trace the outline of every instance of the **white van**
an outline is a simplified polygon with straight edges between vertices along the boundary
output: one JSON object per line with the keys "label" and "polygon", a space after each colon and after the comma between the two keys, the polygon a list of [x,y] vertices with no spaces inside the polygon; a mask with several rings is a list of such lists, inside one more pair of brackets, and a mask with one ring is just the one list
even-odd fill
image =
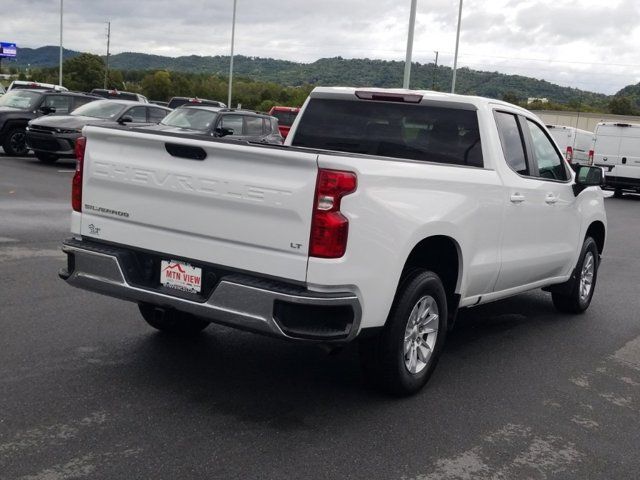
{"label": "white van", "polygon": [[623,190],[635,191],[640,193],[640,124],[601,122],[596,127],[594,134],[593,165],[604,167],[605,171],[606,187],[613,188],[616,196],[620,196]]}
{"label": "white van", "polygon": [[583,165],[590,165],[589,151],[591,150],[594,134],[591,132],[573,127],[558,125],[546,125],[551,135],[564,154],[566,159],[569,163],[573,163]]}

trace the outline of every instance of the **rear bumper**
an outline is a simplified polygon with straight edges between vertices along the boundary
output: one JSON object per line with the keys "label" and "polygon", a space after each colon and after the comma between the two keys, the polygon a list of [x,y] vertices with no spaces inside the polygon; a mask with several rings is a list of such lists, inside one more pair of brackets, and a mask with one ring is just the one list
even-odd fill
{"label": "rear bumper", "polygon": [[626,188],[636,190],[640,190],[640,178],[625,177],[617,176],[605,175],[605,187],[614,188]]}
{"label": "rear bumper", "polygon": [[64,242],[62,249],[68,256],[68,267],[59,271],[59,276],[71,285],[83,289],[137,303],[146,303],[165,308],[187,312],[212,322],[250,331],[291,339],[330,342],[348,342],[357,336],[361,318],[361,305],[356,294],[349,292],[322,293],[310,291],[299,286],[243,274],[230,273],[221,276],[206,297],[196,300],[169,294],[157,288],[137,286],[130,280],[131,272],[137,262],[129,260],[132,252],[125,248],[108,246],[90,241],[71,239]]}

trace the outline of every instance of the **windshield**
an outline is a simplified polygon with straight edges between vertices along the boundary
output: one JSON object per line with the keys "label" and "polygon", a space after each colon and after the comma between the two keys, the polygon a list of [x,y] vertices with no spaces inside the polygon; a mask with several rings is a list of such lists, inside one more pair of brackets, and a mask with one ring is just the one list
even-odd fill
{"label": "windshield", "polygon": [[37,92],[22,90],[17,90],[15,91],[11,91],[0,97],[0,106],[10,107],[27,110],[35,109],[43,95]]}
{"label": "windshield", "polygon": [[127,106],[107,100],[97,100],[79,107],[71,113],[75,116],[85,116],[103,119],[115,119]]}
{"label": "windshield", "polygon": [[201,131],[206,131],[211,129],[215,122],[217,113],[212,111],[195,108],[181,108],[172,112],[163,119],[161,123],[163,125],[185,128]]}

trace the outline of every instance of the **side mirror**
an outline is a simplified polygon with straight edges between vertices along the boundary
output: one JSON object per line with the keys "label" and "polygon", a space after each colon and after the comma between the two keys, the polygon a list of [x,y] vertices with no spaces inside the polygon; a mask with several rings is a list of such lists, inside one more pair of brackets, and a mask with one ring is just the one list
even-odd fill
{"label": "side mirror", "polygon": [[127,123],[131,123],[133,122],[133,118],[131,116],[125,115],[118,120],[118,123],[123,124]]}
{"label": "side mirror", "polygon": [[575,170],[576,172],[575,183],[573,187],[576,196],[583,190],[592,186],[604,186],[605,180],[603,169],[600,167],[587,166],[579,165]]}
{"label": "side mirror", "polygon": [[232,129],[221,127],[217,127],[215,130],[216,136],[221,137],[232,135],[234,134],[234,130]]}
{"label": "side mirror", "polygon": [[48,115],[56,112],[56,108],[51,106],[41,106],[39,111],[45,115]]}

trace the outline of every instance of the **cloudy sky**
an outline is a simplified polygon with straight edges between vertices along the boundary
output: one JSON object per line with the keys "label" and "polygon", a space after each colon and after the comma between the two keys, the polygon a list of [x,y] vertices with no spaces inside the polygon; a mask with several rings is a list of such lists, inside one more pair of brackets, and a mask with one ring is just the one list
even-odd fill
{"label": "cloudy sky", "polygon": [[[627,85],[640,82],[640,0],[464,0],[459,65],[480,70],[515,73],[547,80],[561,85],[610,94]],[[369,58],[404,60],[410,0],[237,0],[236,54],[311,62],[322,57]],[[225,55],[229,54],[233,0],[112,0],[105,2],[90,0],[64,0],[65,48],[102,54],[106,51],[106,20],[112,21],[111,52],[133,51],[171,56],[190,55]],[[21,0],[3,8],[0,30],[0,41],[16,42],[20,48],[59,44],[59,0]],[[452,66],[459,0],[418,0],[413,60],[423,63],[431,62],[439,50],[439,64]]]}

